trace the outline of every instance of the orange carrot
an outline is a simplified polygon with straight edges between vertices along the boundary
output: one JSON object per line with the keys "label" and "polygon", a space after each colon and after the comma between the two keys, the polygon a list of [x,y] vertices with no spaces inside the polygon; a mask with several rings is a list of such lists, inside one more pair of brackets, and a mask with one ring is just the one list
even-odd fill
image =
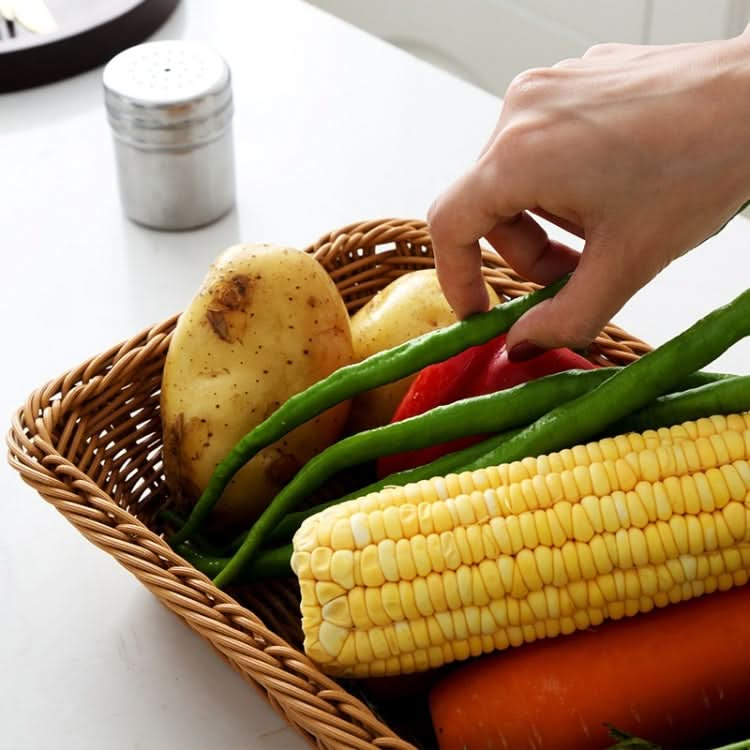
{"label": "orange carrot", "polygon": [[606,724],[668,747],[686,749],[721,730],[750,725],[750,584],[725,592],[715,593],[646,614],[607,623],[594,629],[538,642],[483,657],[455,669],[437,684],[430,694],[430,710],[440,750],[600,750],[613,744]]}

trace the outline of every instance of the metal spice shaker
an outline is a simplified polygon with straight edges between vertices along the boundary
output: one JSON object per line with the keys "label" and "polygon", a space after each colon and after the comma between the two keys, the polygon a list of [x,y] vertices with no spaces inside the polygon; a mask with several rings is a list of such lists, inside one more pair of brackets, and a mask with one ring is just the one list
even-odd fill
{"label": "metal spice shaker", "polygon": [[119,53],[104,68],[103,81],[106,110],[113,133],[120,195],[125,213],[134,221],[153,228],[173,230],[193,228],[210,223],[228,212],[235,203],[234,155],[231,124],[233,112],[230,71],[222,57],[209,47],[193,42],[171,40],[143,43]]}

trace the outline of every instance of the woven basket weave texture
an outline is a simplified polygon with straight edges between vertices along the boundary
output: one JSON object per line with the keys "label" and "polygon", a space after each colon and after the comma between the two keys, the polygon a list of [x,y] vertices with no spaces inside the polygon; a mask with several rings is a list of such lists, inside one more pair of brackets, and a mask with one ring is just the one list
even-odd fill
{"label": "woven basket weave texture", "polygon": [[[274,706],[313,746],[332,750],[376,748],[412,749],[416,747],[384,722],[367,695],[325,676],[301,651],[298,590],[293,579],[222,591],[180,557],[165,542],[155,521],[157,511],[169,502],[162,470],[159,393],[163,364],[177,315],[98,355],[34,391],[15,414],[8,437],[9,460],[20,476],[87,538],[135,575],[157,598],[203,638]],[[429,234],[424,221],[389,219],[352,224],[323,237],[306,249],[322,264],[336,284],[351,314],[391,281],[406,272],[434,266]],[[626,364],[649,350],[647,345],[610,324],[591,346],[591,360],[603,364]],[[502,298],[513,298],[537,288],[514,273],[494,251],[483,250],[484,276]]]}

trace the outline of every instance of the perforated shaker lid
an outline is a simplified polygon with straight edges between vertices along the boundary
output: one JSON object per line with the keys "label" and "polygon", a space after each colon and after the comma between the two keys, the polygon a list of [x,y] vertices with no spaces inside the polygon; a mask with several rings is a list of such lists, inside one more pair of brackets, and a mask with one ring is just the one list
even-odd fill
{"label": "perforated shaker lid", "polygon": [[164,137],[143,131],[186,129],[191,128],[200,139],[221,131],[232,117],[232,100],[230,72],[226,63],[218,53],[209,47],[199,43],[180,40],[167,40],[141,44],[121,52],[106,65],[103,74],[106,107],[111,125],[119,135],[160,140]]}

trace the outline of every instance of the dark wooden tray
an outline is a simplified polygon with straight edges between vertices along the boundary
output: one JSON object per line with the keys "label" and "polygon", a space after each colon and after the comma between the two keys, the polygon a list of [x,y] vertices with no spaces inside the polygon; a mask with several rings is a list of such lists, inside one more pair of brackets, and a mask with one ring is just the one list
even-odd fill
{"label": "dark wooden tray", "polygon": [[54,33],[42,35],[29,32],[18,24],[14,24],[15,36],[9,36],[5,22],[0,18],[0,92],[14,91],[60,80],[104,64],[117,53],[146,39],[168,18],[180,0],[47,0],[47,4],[59,27]]}

